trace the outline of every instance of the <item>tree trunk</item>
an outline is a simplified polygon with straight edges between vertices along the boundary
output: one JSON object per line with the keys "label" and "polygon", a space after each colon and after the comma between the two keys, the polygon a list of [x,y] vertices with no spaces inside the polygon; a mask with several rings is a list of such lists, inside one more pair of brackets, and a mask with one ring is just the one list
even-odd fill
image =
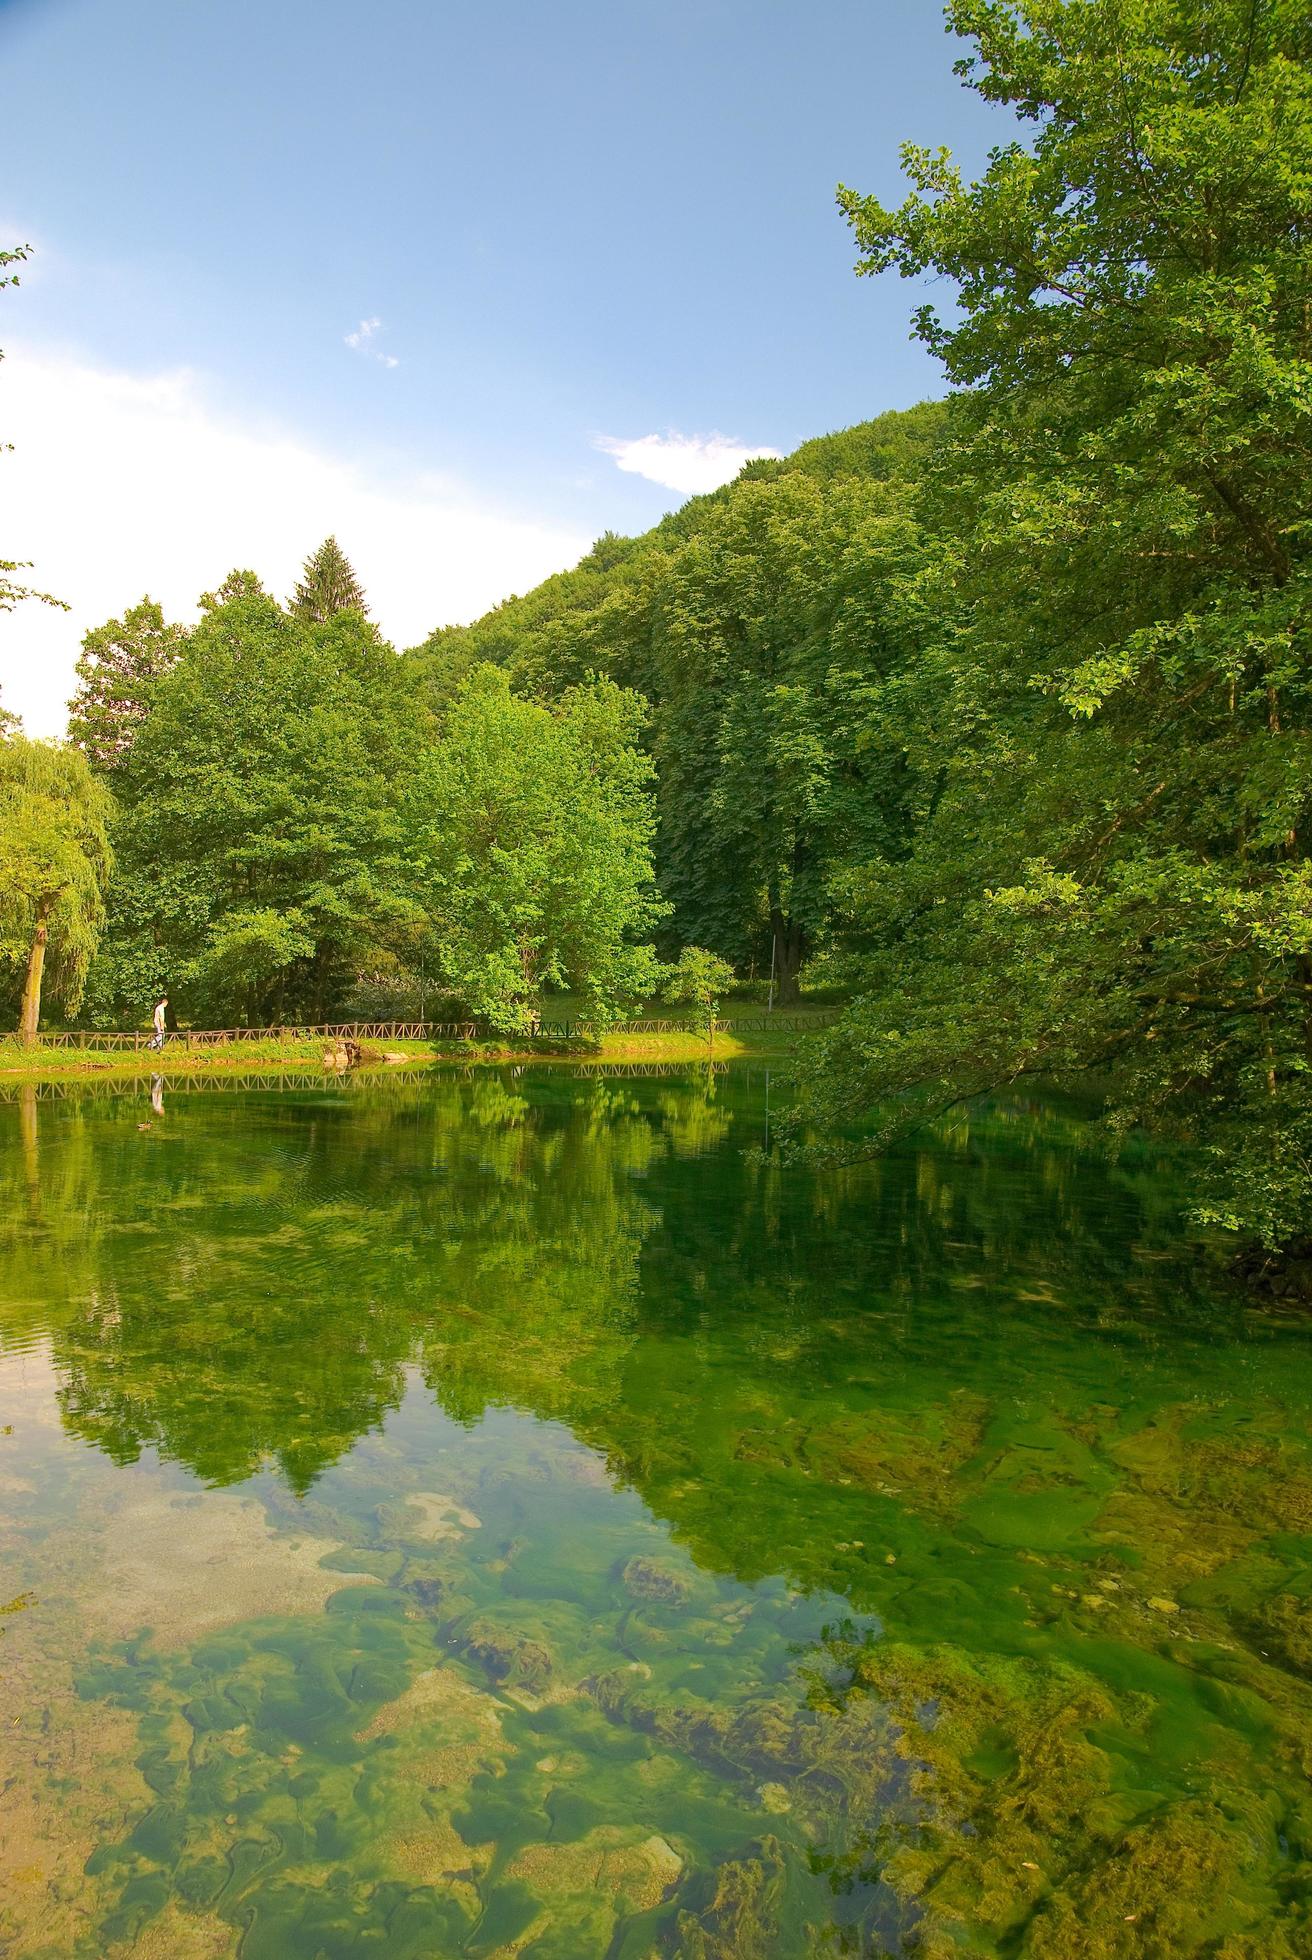
{"label": "tree trunk", "polygon": [[39,1025],[43,974],[48,936],[48,919],[53,901],[47,898],[40,902],[37,914],[37,922],[30,953],[20,1016],[19,1030],[20,1038],[29,1045],[35,1041]]}
{"label": "tree trunk", "polygon": [[19,1107],[19,1119],[30,1212],[30,1222],[36,1222],[39,1216],[41,1191],[40,1186],[38,1143],[38,1113],[36,1084],[24,1085],[20,1092]]}
{"label": "tree trunk", "polygon": [[774,940],[776,993],[774,998],[779,1006],[794,1005],[799,997],[799,980],[806,949],[805,931],[800,924],[787,918],[781,911],[771,910],[771,927]]}

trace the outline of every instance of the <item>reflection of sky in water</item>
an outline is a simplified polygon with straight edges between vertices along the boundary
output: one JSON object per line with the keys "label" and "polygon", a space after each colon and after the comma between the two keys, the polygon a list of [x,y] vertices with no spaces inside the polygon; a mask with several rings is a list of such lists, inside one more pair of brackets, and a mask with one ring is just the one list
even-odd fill
{"label": "reflection of sky in water", "polygon": [[759,1161],[765,1083],[746,1069],[717,1077],[584,1081],[548,1071],[239,1097],[166,1092],[159,1102],[68,1099],[0,1105],[0,1176],[18,1200],[0,1224],[0,1606],[0,1649],[19,1715],[0,1738],[0,1936],[25,1953],[323,1954],[739,1955],[910,1951],[925,1934],[990,1952],[1123,1952],[1131,1935],[1186,1954],[1222,1932],[1270,1942],[1298,1907],[1312,1524],[1305,1339],[1209,1295],[1178,1232],[1171,1175],[1140,1151],[1109,1166],[1055,1110],[1002,1108],[876,1167],[815,1179]]}

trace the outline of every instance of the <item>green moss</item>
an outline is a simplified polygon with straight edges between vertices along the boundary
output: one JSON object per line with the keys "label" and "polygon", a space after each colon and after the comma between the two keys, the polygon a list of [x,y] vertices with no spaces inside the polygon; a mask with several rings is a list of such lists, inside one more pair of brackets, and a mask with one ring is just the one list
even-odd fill
{"label": "green moss", "polygon": [[873,1693],[898,1720],[893,1747],[909,1767],[909,1804],[900,1816],[886,1812],[877,1833],[883,1877],[923,1913],[926,1951],[975,1949],[1040,1956],[1171,1955],[1220,1951],[1221,1940],[1254,1938],[1281,1923],[1283,1899],[1299,1872],[1289,1847],[1290,1819],[1278,1794],[1261,1782],[1260,1760],[1214,1764],[1213,1793],[1206,1799],[1190,1794],[1185,1781],[1165,1803],[1139,1780],[1158,1714],[1149,1698],[1117,1696],[1070,1666],[1023,1661],[965,1663],[960,1653],[868,1645],[839,1654],[852,1672],[846,1695]]}
{"label": "green moss", "polygon": [[768,1836],[742,1857],[726,1861],[715,1869],[707,1889],[710,1893],[703,1907],[679,1911],[676,1922],[677,1946],[669,1948],[684,1960],[769,1960],[779,1952],[778,1940],[786,1877],[784,1858],[778,1840]]}

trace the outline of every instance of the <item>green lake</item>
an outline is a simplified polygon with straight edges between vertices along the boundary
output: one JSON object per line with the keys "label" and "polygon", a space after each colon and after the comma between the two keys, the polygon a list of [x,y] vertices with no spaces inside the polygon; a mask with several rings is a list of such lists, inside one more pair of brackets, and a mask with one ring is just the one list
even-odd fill
{"label": "green lake", "polygon": [[1110,1159],[1073,1109],[1019,1100],[978,1109],[879,1163],[844,1171],[785,1169],[763,1151],[780,1085],[747,1066],[708,1076],[504,1070],[160,1094],[8,1092],[0,1113],[0,1955],[98,1960],[319,1960],[529,1956],[534,1960],[786,1960],[805,1955],[1312,1956],[1312,1321],[1249,1307],[1183,1225],[1190,1164],[1137,1143]]}

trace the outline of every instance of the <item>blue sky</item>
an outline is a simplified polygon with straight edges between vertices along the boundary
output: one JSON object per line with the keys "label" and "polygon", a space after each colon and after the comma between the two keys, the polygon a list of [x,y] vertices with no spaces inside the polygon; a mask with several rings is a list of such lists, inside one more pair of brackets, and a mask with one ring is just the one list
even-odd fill
{"label": "blue sky", "polygon": [[[900,140],[948,141],[970,167],[1007,128],[961,87],[937,5],[770,0],[572,0],[475,8],[381,0],[364,9],[329,0],[237,0],[220,9],[160,0],[13,0],[0,8],[5,111],[0,142],[0,226],[39,248],[20,293],[0,295],[0,432],[21,442],[0,473],[0,538],[75,602],[72,614],[0,625],[0,688],[11,705],[46,703],[84,627],[152,588],[183,609],[194,555],[179,542],[179,509],[215,557],[204,583],[222,577],[228,543],[257,553],[267,532],[269,582],[286,581],[292,529],[246,504],[243,469],[271,491],[293,456],[276,508],[306,500],[302,554],[330,527],[360,564],[382,626],[402,642],[530,582],[604,529],[640,530],[681,499],[684,484],[735,462],[664,446],[669,433],[786,451],[810,436],[941,391],[935,367],[907,335],[914,291],[897,280],[855,280],[851,239],[833,205],[836,182],[900,196]],[[109,502],[114,506],[114,551],[84,535]],[[662,484],[616,464],[619,455],[679,480]]]}

